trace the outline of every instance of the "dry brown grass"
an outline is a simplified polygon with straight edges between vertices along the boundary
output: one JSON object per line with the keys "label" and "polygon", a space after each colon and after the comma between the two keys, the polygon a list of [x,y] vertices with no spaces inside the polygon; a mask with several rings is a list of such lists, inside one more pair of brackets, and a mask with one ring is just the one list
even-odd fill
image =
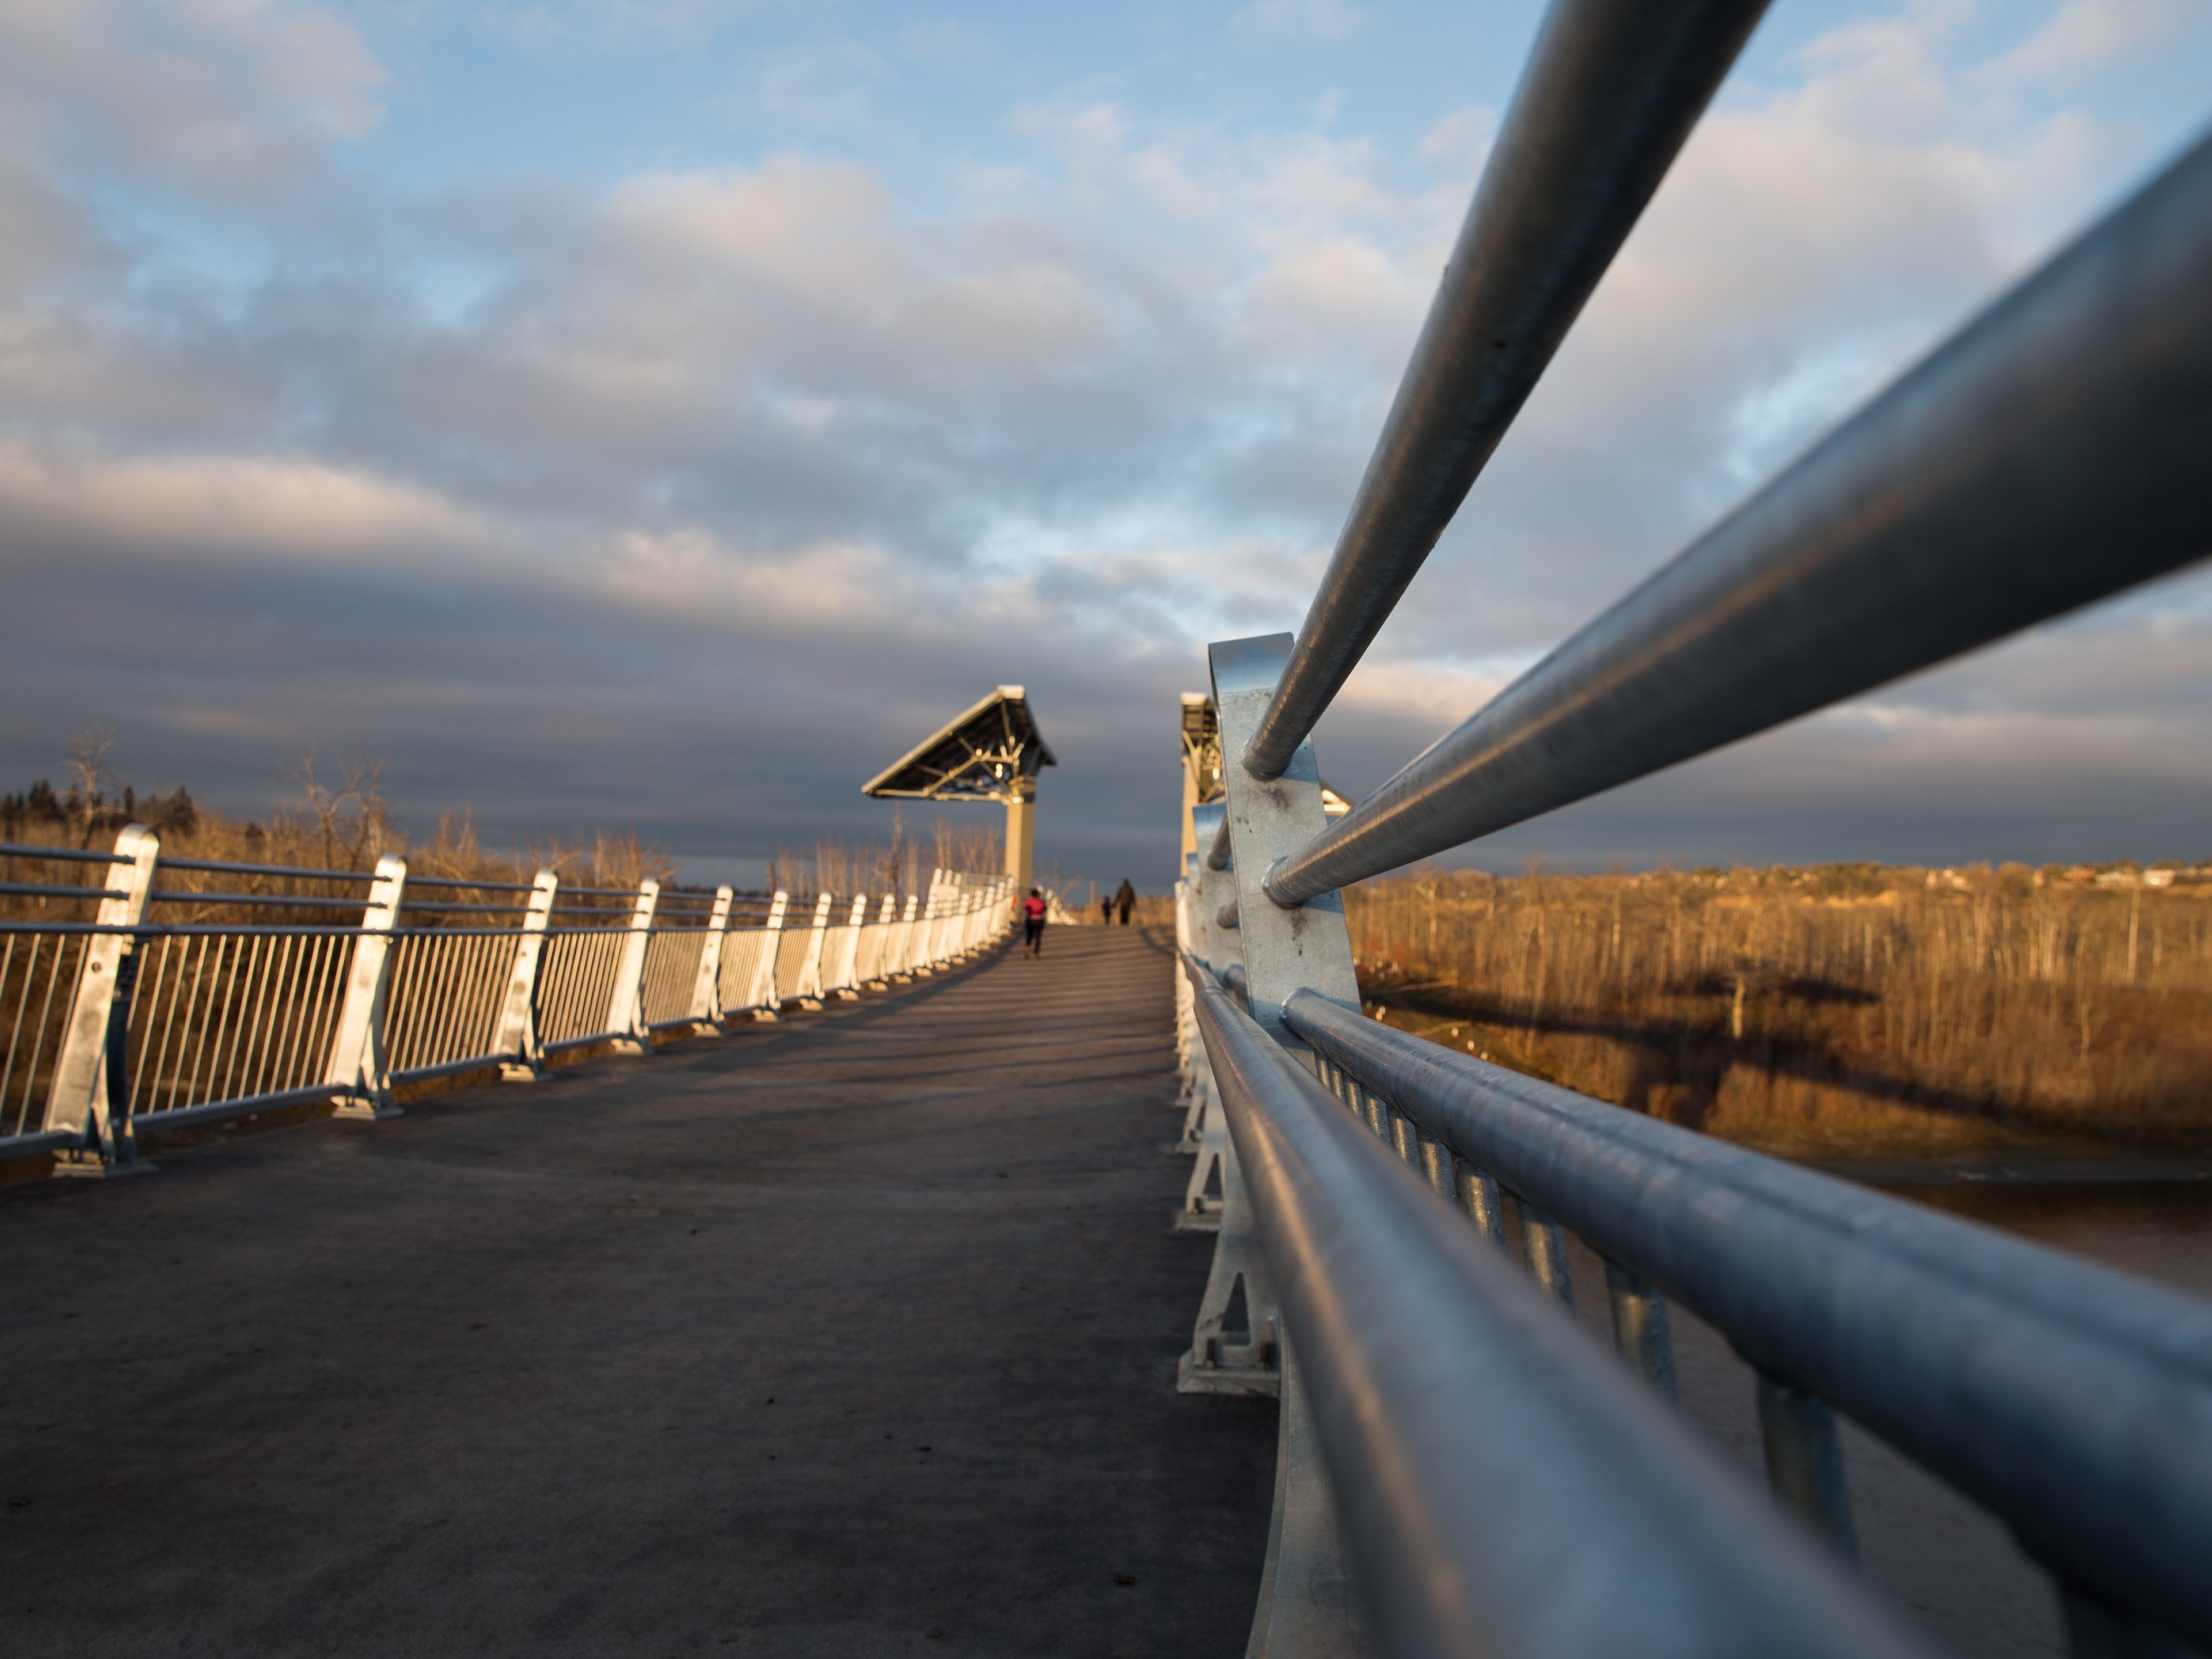
{"label": "dry brown grass", "polygon": [[1744,1142],[1802,1155],[1917,1153],[2034,1146],[2205,1147],[2212,1130],[2212,882],[2098,887],[2084,873],[2008,868],[1958,872],[1856,866],[1598,876],[1417,873],[1354,889],[1346,906],[1364,989],[1398,1023],[1592,1095]]}

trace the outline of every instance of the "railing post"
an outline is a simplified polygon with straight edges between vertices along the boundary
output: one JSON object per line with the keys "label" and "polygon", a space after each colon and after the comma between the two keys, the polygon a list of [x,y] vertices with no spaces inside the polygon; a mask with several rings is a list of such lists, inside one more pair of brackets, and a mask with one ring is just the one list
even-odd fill
{"label": "railing post", "polygon": [[617,969],[606,1024],[615,1052],[643,1055],[652,1050],[652,1038],[646,1027],[643,1005],[643,981],[660,887],[658,880],[649,877],[641,880]]}
{"label": "railing post", "polygon": [[1283,1385],[1279,1410],[1277,1478],[1263,1570],[1246,1653],[1248,1659],[1363,1659],[1374,1649],[1360,1613],[1357,1588],[1350,1578],[1335,1503],[1314,1423],[1292,1349],[1286,1340],[1282,1358]]}
{"label": "railing post", "polygon": [[341,1119],[367,1121],[400,1115],[391,1096],[385,1027],[391,959],[391,934],[397,923],[407,869],[404,859],[396,855],[380,856],[366,899],[348,977],[346,993],[326,1072],[326,1081],[339,1090],[334,1116]]}
{"label": "railing post", "polygon": [[936,944],[939,925],[938,919],[944,871],[933,868],[918,925],[918,940],[914,948],[908,972],[917,976],[927,976],[934,973],[937,959]]}
{"label": "railing post", "polygon": [[825,890],[818,895],[805,955],[791,999],[803,1009],[819,1010],[823,1006],[823,982],[822,963],[833,895]]}
{"label": "railing post", "polygon": [[837,960],[827,987],[828,994],[842,1000],[859,1000],[859,988],[856,973],[861,931],[865,924],[867,903],[864,894],[856,893],[853,899],[845,939],[842,941]]}
{"label": "railing post", "polygon": [[910,893],[906,898],[896,941],[890,948],[892,954],[888,965],[893,969],[887,976],[892,983],[909,983],[914,976],[913,965],[914,944],[920,899],[919,895]]}
{"label": "railing post", "polygon": [[690,1014],[694,1030],[702,1034],[720,1034],[722,1028],[722,1010],[720,997],[720,978],[723,944],[734,895],[732,887],[718,887],[706,934],[702,942]]}
{"label": "railing post", "polygon": [[527,904],[493,1046],[495,1052],[512,1057],[501,1063],[501,1077],[514,1081],[532,1081],[543,1074],[543,1057],[535,1014],[535,994],[551,910],[558,887],[557,872],[541,868],[536,874]]}
{"label": "railing post", "polygon": [[891,930],[895,924],[896,898],[893,893],[887,891],[883,895],[876,923],[880,944],[872,974],[862,988],[879,991],[887,990],[894,964],[892,954],[893,944]]}
{"label": "railing post", "polygon": [[[1201,899],[1233,897],[1239,924],[1232,935],[1212,927],[1219,955],[1240,957],[1251,1017],[1278,1043],[1316,1069],[1312,1052],[1283,1026],[1282,1006],[1298,990],[1310,990],[1355,1011],[1361,1007],[1340,896],[1326,893],[1294,912],[1274,906],[1259,885],[1272,862],[1306,843],[1327,825],[1311,739],[1303,739],[1279,777],[1262,784],[1237,765],[1224,766],[1230,856],[1224,893],[1207,883]],[[1349,1654],[1360,1649],[1346,1626],[1345,1598],[1331,1605],[1313,1592],[1319,1582],[1348,1586],[1349,1573],[1332,1514],[1305,1529],[1298,1569],[1286,1573],[1287,1553],[1268,1578],[1248,1654]],[[1178,1374],[1179,1389],[1204,1355],[1207,1315],[1217,1288],[1231,1273],[1243,1275],[1256,1337],[1262,1300],[1280,1335],[1271,1351],[1244,1357],[1279,1388],[1281,1357],[1297,1335],[1284,1330],[1224,1115],[1217,1109],[1211,1116],[1221,1123],[1223,1205],[1216,1258],[1192,1349]],[[1242,755],[1268,704],[1293,643],[1283,634],[1212,645],[1209,655],[1224,754]],[[1290,1456],[1299,1408],[1285,1399],[1284,1456],[1277,1471],[1278,1510],[1284,1516],[1331,1504],[1315,1454]]]}
{"label": "railing post", "polygon": [[786,890],[774,891],[767,918],[764,925],[764,936],[747,995],[753,1020],[772,1022],[780,1018],[778,1011],[777,976],[782,934],[788,909],[789,895]]}
{"label": "railing post", "polygon": [[[62,1047],[45,1109],[44,1128],[77,1133],[79,1143],[56,1154],[56,1175],[99,1178],[152,1169],[138,1160],[130,1123],[127,1058],[131,999],[139,957],[132,934],[108,932],[86,935]],[[133,928],[142,924],[158,862],[159,837],[148,827],[131,823],[118,833],[112,851],[129,861],[120,887],[111,879],[119,867],[108,864],[102,883],[110,895],[100,899],[95,923],[107,928]]]}

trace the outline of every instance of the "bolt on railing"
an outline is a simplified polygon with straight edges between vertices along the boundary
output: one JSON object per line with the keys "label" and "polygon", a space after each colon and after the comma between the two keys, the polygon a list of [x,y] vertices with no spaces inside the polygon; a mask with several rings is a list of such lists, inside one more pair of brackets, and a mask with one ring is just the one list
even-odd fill
{"label": "bolt on railing", "polygon": [[[2212,138],[2202,140],[1625,597],[1332,824],[1324,812],[1311,731],[1418,571],[1656,186],[1760,12],[1758,3],[1554,0],[1329,566],[1300,632],[1211,647],[1222,794],[1192,807],[1178,911],[1185,1148],[1199,1155],[1177,1225],[1218,1233],[1179,1388],[1282,1397],[1277,1507],[1251,1650],[1406,1653],[1812,1652],[1899,1650],[1911,1641],[1837,1575],[1735,1533],[1743,1515],[1685,1444],[1664,1476],[1615,1451],[1618,1432],[1676,1394],[1668,1301],[1692,1307],[1751,1363],[1770,1487],[1847,1563],[1859,1545],[1836,1431],[1842,1413],[2000,1517],[2056,1580],[2076,1654],[2153,1654],[2212,1642],[2212,1592],[2197,1561],[2212,1515],[2212,1308],[1393,1033],[1363,1017],[1339,889],[1782,723],[2182,566],[2212,550]],[[1575,1297],[1569,1232],[1599,1254],[1618,1356],[1648,1394],[1625,1396],[1560,1341]],[[1491,1283],[1507,1237],[1517,1238],[1535,1298]],[[1512,1535],[1468,1518],[1470,1498],[1514,1515]],[[1637,1533],[1656,1493],[1665,1540]]]}
{"label": "bolt on railing", "polygon": [[[0,892],[21,914],[0,918],[0,1158],[52,1153],[59,1173],[100,1175],[138,1168],[138,1136],[289,1107],[330,1103],[336,1116],[372,1119],[392,1113],[395,1088],[477,1071],[531,1079],[553,1055],[594,1046],[642,1054],[659,1033],[715,1031],[745,1015],[766,1018],[805,994],[780,959],[789,895],[671,890],[650,879],[632,888],[570,888],[544,869],[530,884],[413,875],[397,855],[363,872],[162,858],[153,831],[132,824],[108,852],[0,844],[0,858],[96,868],[101,885],[4,881]],[[915,894],[900,922],[889,893],[874,923],[855,894],[831,963],[833,992],[856,996],[972,953],[1009,926],[1006,879],[935,874],[938,927],[926,935],[913,925]],[[234,907],[307,912],[316,919],[243,923],[207,918]],[[819,979],[823,929],[816,929],[796,976]],[[236,887],[244,880],[312,885],[335,891],[276,893]],[[166,888],[156,884],[170,870],[232,885]],[[149,912],[182,906],[193,920],[168,922]],[[98,901],[89,919],[66,915]]]}

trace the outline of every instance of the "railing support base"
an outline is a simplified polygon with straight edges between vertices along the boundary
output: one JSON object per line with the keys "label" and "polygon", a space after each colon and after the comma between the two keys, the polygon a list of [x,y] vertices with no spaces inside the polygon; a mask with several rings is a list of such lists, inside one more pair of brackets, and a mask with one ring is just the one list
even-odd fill
{"label": "railing support base", "polygon": [[334,1119],[346,1121],[372,1122],[386,1120],[404,1116],[404,1109],[386,1099],[370,1101],[349,1099],[338,1102],[334,1107],[332,1116]]}
{"label": "railing support base", "polygon": [[[1178,1362],[1178,1392],[1248,1395],[1278,1395],[1281,1384],[1281,1314],[1262,1255],[1252,1213],[1233,1147],[1224,1131],[1221,1162],[1222,1198],[1217,1242],[1209,1278],[1195,1324],[1192,1348]],[[1247,1324],[1241,1341],[1226,1324],[1241,1285]]]}
{"label": "railing support base", "polygon": [[155,1173],[159,1166],[135,1155],[108,1159],[96,1147],[63,1149],[55,1153],[53,1173],[55,1178],[90,1180],[105,1180]]}
{"label": "railing support base", "polygon": [[1357,1599],[1357,1587],[1344,1559],[1337,1512],[1307,1400],[1291,1352],[1286,1345],[1279,1421],[1278,1461],[1269,1542],[1245,1659],[1361,1659],[1371,1650]]}

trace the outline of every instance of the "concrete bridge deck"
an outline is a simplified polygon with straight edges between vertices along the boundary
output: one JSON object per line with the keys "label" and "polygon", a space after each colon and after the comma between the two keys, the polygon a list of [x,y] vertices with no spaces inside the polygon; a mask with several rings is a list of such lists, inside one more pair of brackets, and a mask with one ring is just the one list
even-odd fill
{"label": "concrete bridge deck", "polygon": [[1212,1243],[1168,1231],[1189,1164],[1162,1154],[1176,1132],[1168,942],[1159,935],[1055,929],[1039,963],[1011,953],[861,1004],[513,1086],[456,1091],[380,1124],[310,1126],[156,1154],[162,1174],[92,1189],[57,1182],[0,1192],[9,1313],[0,1347],[0,1647],[9,1654],[1222,1654],[1242,1650],[1264,1547],[1274,1457],[1274,1402],[1179,1397],[1171,1388]]}

